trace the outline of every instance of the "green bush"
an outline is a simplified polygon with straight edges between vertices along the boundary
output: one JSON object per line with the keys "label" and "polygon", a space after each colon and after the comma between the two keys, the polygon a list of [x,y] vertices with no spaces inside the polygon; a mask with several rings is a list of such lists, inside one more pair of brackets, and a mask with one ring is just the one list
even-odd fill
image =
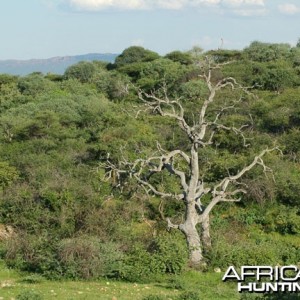
{"label": "green bush", "polygon": [[168,280],[168,283],[167,287],[171,289],[181,290],[185,290],[186,289],[186,285],[183,281],[183,280],[180,279],[180,276],[179,278],[175,277],[175,278],[173,277]]}
{"label": "green bush", "polygon": [[197,292],[191,291],[187,291],[177,296],[176,300],[200,300],[200,294]]}
{"label": "green bush", "polygon": [[185,241],[181,233],[177,232],[176,233],[163,235],[157,237],[152,246],[152,248],[154,251],[154,255],[156,260],[161,262],[164,267],[164,272],[172,274],[179,274],[184,268],[187,264],[188,260],[188,253]]}
{"label": "green bush", "polygon": [[23,271],[34,272],[41,274],[49,278],[57,278],[62,276],[61,267],[56,254],[57,241],[52,237],[46,235],[48,234],[42,234],[39,236],[27,234],[23,232],[19,235],[18,235],[7,241],[6,246],[5,256],[4,257],[5,261],[9,267],[13,267]]}
{"label": "green bush", "polygon": [[76,79],[80,81],[82,83],[86,83],[90,81],[96,70],[94,65],[90,62],[82,61],[67,68],[64,74],[65,79]]}
{"label": "green bush", "polygon": [[62,240],[59,244],[58,254],[60,262],[61,263],[64,275],[69,278],[97,278],[101,276],[114,276],[118,271],[120,262],[123,254],[119,249],[118,245],[112,242],[102,243],[102,241],[95,237],[84,236],[76,238]]}
{"label": "green bush", "polygon": [[143,297],[143,299],[141,300],[165,300],[166,298],[166,297],[159,295],[154,295],[150,294],[150,295]]}
{"label": "green bush", "polygon": [[[262,299],[269,300],[299,300],[300,298],[299,294],[283,293],[277,293],[275,294],[271,293],[269,294],[265,294]],[[261,299],[260,297],[259,299]]]}
{"label": "green bush", "polygon": [[286,265],[297,264],[300,260],[300,251],[297,240],[289,239],[278,233],[272,233],[266,234],[254,227],[251,227],[251,231],[246,231],[246,229],[240,229],[241,232],[237,232],[237,225],[233,228],[227,227],[224,231],[220,230],[213,238],[213,246],[208,255],[211,267],[226,268],[231,265],[237,266],[250,265]]}
{"label": "green bush", "polygon": [[291,208],[281,205],[274,209],[267,212],[265,220],[265,227],[266,231],[274,231],[278,232],[282,234],[299,234],[300,232],[300,217],[298,213],[298,209],[296,208]]}
{"label": "green bush", "polygon": [[26,291],[22,291],[18,296],[17,294],[16,300],[42,300],[43,298],[40,293],[37,292],[32,290],[24,290]]}
{"label": "green bush", "polygon": [[[8,266],[16,268],[23,271],[36,272],[50,279],[58,279],[62,277],[75,279],[84,278],[98,278],[101,276],[114,276],[118,271],[120,262],[123,255],[117,244],[110,242],[103,243],[99,238],[84,236],[73,238],[60,240],[51,240],[51,237],[29,235],[25,234],[22,236],[18,236],[8,241],[6,247],[4,258]],[[32,275],[25,279],[29,283],[33,283],[41,277],[37,275]]]}
{"label": "green bush", "polygon": [[230,242],[223,239],[218,239],[209,254],[210,261],[213,267],[225,268],[231,265],[239,266],[246,265],[263,265],[267,264],[276,265],[279,260],[277,249],[273,249],[272,246],[265,243],[258,245],[253,241],[241,241],[237,243],[230,244]]}
{"label": "green bush", "polygon": [[134,282],[145,282],[153,280],[159,276],[166,273],[173,274],[179,274],[187,264],[188,259],[188,255],[185,242],[180,233],[176,234],[168,234],[157,237],[151,244],[147,250],[143,245],[136,245],[124,260],[119,276],[126,280]]}
{"label": "green bush", "polygon": [[123,263],[119,273],[119,276],[123,279],[132,282],[148,282],[155,278],[157,273],[162,273],[163,267],[162,265],[157,264],[155,260],[147,250],[141,245],[136,245],[131,252],[127,255],[123,261]]}
{"label": "green bush", "polygon": [[22,282],[32,284],[40,283],[44,281],[46,279],[42,276],[37,274],[34,274],[27,276],[22,279]]}
{"label": "green bush", "polygon": [[240,299],[241,300],[257,300],[262,299],[263,296],[255,293],[242,293]]}

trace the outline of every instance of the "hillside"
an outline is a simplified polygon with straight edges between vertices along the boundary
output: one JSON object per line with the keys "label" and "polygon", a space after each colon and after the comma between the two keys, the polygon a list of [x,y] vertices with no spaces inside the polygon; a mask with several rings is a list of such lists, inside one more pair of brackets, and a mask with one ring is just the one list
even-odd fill
{"label": "hillside", "polygon": [[41,72],[45,74],[48,73],[63,74],[66,68],[80,61],[91,61],[98,60],[108,62],[113,62],[117,55],[118,54],[107,53],[103,54],[95,53],[88,54],[72,56],[61,56],[44,59],[17,60],[0,60],[0,73],[5,73],[15,75],[25,75],[29,74],[33,72]]}
{"label": "hillside", "polygon": [[[222,282],[220,276],[231,266],[300,266],[300,62],[300,47],[254,42],[242,51],[228,50],[172,52],[163,57],[153,51],[135,46],[125,49],[111,65],[95,62],[78,63],[67,69],[63,76],[35,73],[24,76],[0,75],[0,286],[1,282],[1,262],[8,268],[37,274],[25,280],[42,284],[37,287],[46,300],[50,290],[57,290],[46,279],[56,280],[101,279],[109,289],[101,299],[120,299],[112,284],[125,281],[137,284],[160,283],[161,290],[151,289],[133,298],[142,300],[191,299],[236,299],[236,282]],[[82,295],[73,299],[93,299],[94,284]],[[10,284],[16,284],[12,294],[2,294],[14,298],[23,286],[12,278]],[[65,299],[63,291],[57,291],[58,299]],[[196,270],[192,275],[188,271],[191,266]],[[277,299],[257,295],[263,299]],[[66,289],[73,288],[71,283]]]}

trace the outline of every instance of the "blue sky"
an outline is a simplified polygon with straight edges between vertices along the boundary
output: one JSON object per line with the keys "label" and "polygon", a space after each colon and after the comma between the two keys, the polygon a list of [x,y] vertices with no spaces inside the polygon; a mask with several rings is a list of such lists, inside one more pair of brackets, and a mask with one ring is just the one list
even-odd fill
{"label": "blue sky", "polygon": [[0,6],[0,20],[1,36],[0,59],[19,59],[42,58],[90,53],[120,53],[126,48],[133,45],[139,45],[162,54],[175,50],[188,50],[196,45],[206,49],[215,49],[221,46],[230,49],[241,49],[247,46],[252,41],[257,40],[265,42],[282,42],[294,45],[300,36],[300,0],[25,0],[2,0]]}

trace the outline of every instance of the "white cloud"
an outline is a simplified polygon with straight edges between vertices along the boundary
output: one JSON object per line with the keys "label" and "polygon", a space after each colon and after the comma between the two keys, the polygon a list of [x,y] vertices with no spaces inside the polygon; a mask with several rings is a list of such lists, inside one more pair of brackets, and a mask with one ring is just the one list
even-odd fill
{"label": "white cloud", "polygon": [[69,5],[75,9],[80,10],[95,11],[109,9],[125,9],[129,10],[150,9],[166,9],[177,10],[182,9],[187,7],[200,8],[205,6],[209,6],[219,8],[237,8],[241,9],[250,7],[253,9],[264,6],[266,0],[65,0]]}
{"label": "white cloud", "polygon": [[267,10],[265,7],[265,0],[223,0],[222,4],[234,14],[239,16],[246,17],[259,16],[263,16],[267,14]]}
{"label": "white cloud", "polygon": [[185,0],[172,0],[174,1],[166,0],[158,0],[156,4],[155,5],[155,1],[148,1],[149,3],[149,7],[151,2],[153,6],[154,6],[166,9],[180,9],[186,6],[186,4],[187,6],[189,1]]}
{"label": "white cloud", "polygon": [[246,17],[259,16],[263,16],[267,14],[267,10],[265,9],[237,9],[233,10],[233,13],[237,15]]}
{"label": "white cloud", "polygon": [[197,6],[205,5],[208,6],[217,6],[223,1],[219,0],[194,0],[189,2],[192,2],[192,5]]}
{"label": "white cloud", "polygon": [[293,4],[287,3],[288,4],[283,4],[278,6],[279,11],[284,14],[293,15],[299,13],[300,13],[300,7]]}
{"label": "white cloud", "polygon": [[177,10],[189,5],[190,0],[158,0],[154,1],[150,0],[68,0],[69,4],[74,8],[81,10],[89,10],[94,11],[107,9],[111,8],[120,9],[127,9],[131,10],[140,9],[152,9],[157,8]]}
{"label": "white cloud", "polygon": [[110,8],[131,9],[141,9],[146,8],[144,5],[144,1],[138,0],[68,0],[69,4],[74,8],[75,8],[79,10],[86,10],[93,11],[102,10]]}
{"label": "white cloud", "polygon": [[223,0],[222,2],[229,5],[236,6],[248,5],[253,6],[264,6],[265,4],[265,0]]}

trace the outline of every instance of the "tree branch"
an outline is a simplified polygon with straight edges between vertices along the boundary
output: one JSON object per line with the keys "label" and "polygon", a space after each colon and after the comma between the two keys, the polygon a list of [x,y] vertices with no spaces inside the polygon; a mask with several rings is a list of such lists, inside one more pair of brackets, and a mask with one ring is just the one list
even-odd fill
{"label": "tree branch", "polygon": [[192,127],[189,126],[184,116],[185,111],[183,107],[180,102],[180,99],[170,100],[167,95],[167,91],[164,89],[165,98],[160,98],[153,93],[147,93],[143,91],[139,90],[138,93],[139,98],[146,106],[146,110],[151,109],[153,112],[165,117],[169,117],[173,119],[177,120],[180,127],[187,135],[192,142],[193,140]]}
{"label": "tree branch", "polygon": [[107,170],[104,177],[104,180],[109,180],[113,178],[118,182],[117,186],[121,186],[121,174],[124,174],[130,177],[135,179],[138,183],[147,188],[147,193],[151,193],[163,198],[170,197],[175,199],[180,200],[184,198],[184,194],[167,193],[160,191],[152,184],[148,181],[153,174],[162,172],[164,170],[168,171],[169,173],[177,176],[180,180],[181,187],[185,194],[188,190],[188,185],[186,179],[186,174],[182,171],[174,167],[175,158],[178,157],[182,158],[185,163],[190,164],[190,158],[187,154],[180,150],[174,150],[170,152],[159,156],[155,156],[144,159],[140,158],[131,163],[125,159],[123,155],[122,156],[123,159],[119,161],[119,166],[114,165],[111,161],[107,160],[103,167]]}
{"label": "tree branch", "polygon": [[256,156],[250,164],[246,166],[240,171],[235,175],[229,176],[225,178],[218,184],[214,186],[212,193],[212,199],[204,211],[202,215],[199,216],[200,221],[206,218],[215,205],[220,202],[237,202],[241,200],[241,198],[233,198],[238,194],[245,194],[247,193],[245,189],[236,189],[232,191],[227,191],[231,183],[232,184],[240,184],[236,181],[239,179],[246,173],[250,171],[254,166],[259,165],[263,167],[263,172],[271,171],[271,169],[266,166],[262,158],[266,154],[276,150],[280,151],[276,146],[275,148],[262,150],[260,154]]}
{"label": "tree branch", "polygon": [[166,219],[168,226],[168,230],[172,229],[170,228],[179,229],[180,227],[180,225],[176,225],[171,222],[170,218],[168,218]]}
{"label": "tree branch", "polygon": [[264,172],[268,171],[272,170],[271,169],[267,167],[262,159],[262,158],[265,154],[279,149],[276,146],[275,148],[263,150],[259,155],[257,155],[251,163],[245,167],[235,175],[226,177],[218,184],[214,187],[213,194],[214,196],[217,195],[219,189],[224,192],[225,192],[229,184],[230,183],[235,182],[242,177],[245,173],[249,171],[256,165],[261,165],[263,168]]}

